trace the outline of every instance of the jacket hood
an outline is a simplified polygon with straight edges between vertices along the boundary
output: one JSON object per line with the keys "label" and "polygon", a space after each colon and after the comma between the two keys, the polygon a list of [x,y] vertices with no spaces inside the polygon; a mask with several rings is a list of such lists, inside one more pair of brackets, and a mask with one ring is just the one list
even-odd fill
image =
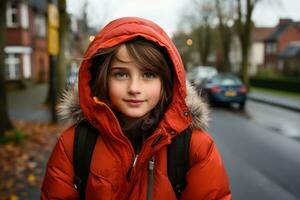
{"label": "jacket hood", "polygon": [[[192,114],[192,125],[191,123],[192,128],[197,128],[206,130],[208,127],[209,116],[208,118],[209,110],[207,104],[199,97],[194,87],[187,82],[186,84],[187,90],[187,97],[184,99],[189,108]],[[75,124],[80,122],[86,120],[86,118],[83,113],[80,106],[78,92],[77,87],[72,88],[74,89],[66,90],[62,96],[61,101],[58,105],[58,113],[61,119],[67,119],[71,120],[71,124]]]}
{"label": "jacket hood", "polygon": [[[172,99],[158,126],[157,134],[162,134],[169,138],[165,143],[170,143],[170,132],[175,133],[171,137],[173,137],[187,128],[193,122],[194,127],[207,128],[207,109],[205,105],[197,96],[194,90],[186,85],[185,70],[180,55],[172,41],[160,27],[154,23],[148,20],[135,17],[126,17],[112,21],[107,25],[96,35],[94,40],[90,44],[85,54],[79,70],[78,96],[75,91],[74,95],[66,94],[64,99],[69,103],[65,104],[61,104],[62,113],[66,113],[75,117],[75,121],[81,120],[83,115],[94,127],[105,133],[111,140],[122,141],[123,136],[121,136],[120,126],[114,114],[108,105],[103,102],[95,101],[92,96],[90,82],[93,76],[90,69],[92,65],[92,57],[102,49],[113,47],[133,39],[137,37],[141,37],[154,43],[165,49],[167,55],[170,59],[174,74],[173,82]],[[191,94],[187,97],[187,91]],[[81,109],[77,109],[79,104]]]}

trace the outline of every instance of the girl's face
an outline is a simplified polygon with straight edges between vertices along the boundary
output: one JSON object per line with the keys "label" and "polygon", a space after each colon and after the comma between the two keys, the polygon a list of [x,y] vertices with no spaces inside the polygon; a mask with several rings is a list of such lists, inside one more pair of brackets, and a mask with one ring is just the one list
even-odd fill
{"label": "girl's face", "polygon": [[160,100],[161,95],[162,83],[160,77],[155,73],[151,71],[145,71],[142,66],[138,66],[134,59],[129,55],[125,45],[121,45],[115,57],[112,61],[109,74],[108,83],[108,92],[109,98],[113,108],[117,110],[122,114],[123,120],[133,120],[142,117],[146,115],[157,105]]}

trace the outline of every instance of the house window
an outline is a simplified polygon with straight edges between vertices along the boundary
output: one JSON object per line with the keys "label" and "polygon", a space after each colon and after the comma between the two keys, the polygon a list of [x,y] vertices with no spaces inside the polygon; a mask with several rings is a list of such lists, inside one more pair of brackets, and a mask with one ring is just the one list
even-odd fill
{"label": "house window", "polygon": [[15,80],[20,78],[20,59],[17,54],[6,54],[5,64],[6,68],[6,79],[9,80]]}
{"label": "house window", "polygon": [[272,48],[272,53],[275,54],[277,53],[277,45],[278,44],[274,43],[273,42],[272,46],[271,50]]}
{"label": "house window", "polygon": [[276,54],[277,52],[277,44],[275,43],[267,43],[266,46],[266,53],[269,54]]}
{"label": "house window", "polygon": [[35,26],[35,33],[37,36],[44,37],[46,36],[46,21],[45,17],[41,15],[37,15],[34,20]]}
{"label": "house window", "polygon": [[18,26],[18,6],[17,2],[12,1],[7,3],[6,15],[7,21],[7,27],[14,27]]}

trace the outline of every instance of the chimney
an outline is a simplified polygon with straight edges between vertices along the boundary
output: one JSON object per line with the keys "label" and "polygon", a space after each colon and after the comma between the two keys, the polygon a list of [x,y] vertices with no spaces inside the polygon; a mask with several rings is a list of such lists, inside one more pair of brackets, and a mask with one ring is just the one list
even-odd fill
{"label": "chimney", "polygon": [[279,22],[277,26],[279,26],[291,23],[292,21],[293,23],[293,20],[289,18],[281,18],[280,17]]}

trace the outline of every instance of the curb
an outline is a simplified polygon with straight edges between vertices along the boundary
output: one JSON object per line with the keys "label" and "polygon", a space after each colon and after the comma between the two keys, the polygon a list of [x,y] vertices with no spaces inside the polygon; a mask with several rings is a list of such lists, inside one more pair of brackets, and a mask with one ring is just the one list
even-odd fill
{"label": "curb", "polygon": [[295,107],[287,105],[274,102],[266,100],[265,100],[258,98],[248,96],[248,99],[254,101],[270,105],[282,108],[296,112],[300,112],[300,108]]}

